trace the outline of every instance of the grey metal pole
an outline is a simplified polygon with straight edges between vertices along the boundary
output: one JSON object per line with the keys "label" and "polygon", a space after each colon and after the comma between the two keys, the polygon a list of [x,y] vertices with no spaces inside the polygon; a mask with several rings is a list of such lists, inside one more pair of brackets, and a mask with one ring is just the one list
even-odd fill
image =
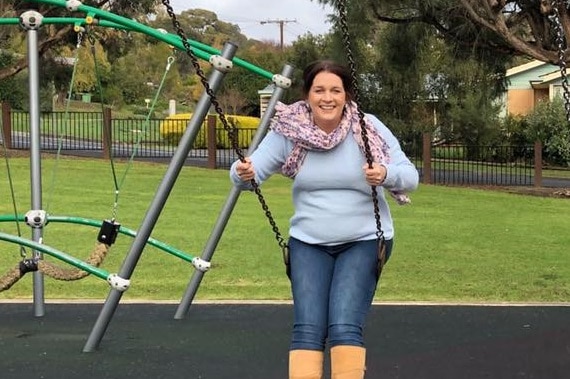
{"label": "grey metal pole", "polygon": [[[233,186],[219,215],[213,230],[207,242],[202,254],[201,258],[206,261],[211,261],[215,250],[239,197],[241,190]],[[267,110],[264,114],[254,137],[252,141],[247,154],[251,154],[257,147],[265,135],[267,131],[277,103],[281,98],[285,90],[280,87],[276,87],[269,102]],[[188,312],[202,279],[204,275],[204,271],[195,270],[174,316],[175,319],[183,319]],[[286,65],[283,70],[281,75],[287,78],[291,77],[293,73],[293,66]]]}
{"label": "grey metal pole", "polygon": [[[38,32],[43,16],[39,13],[35,11],[27,11],[21,15],[22,24],[27,30],[28,70],[29,75],[30,139],[30,165],[31,187],[31,209],[36,210],[42,210],[42,193],[41,160],[40,116],[39,75],[39,65]],[[44,279],[43,274],[39,271],[33,272],[33,293],[34,315],[40,317],[45,316],[44,283]],[[42,240],[43,232],[43,228],[32,228],[32,240],[37,242]],[[43,259],[43,254],[35,249],[33,255],[34,259]]]}
{"label": "grey metal pole", "polygon": [[[128,279],[130,278],[163,208],[187,157],[211,104],[210,97],[205,90],[174,154],[156,194],[149,207],[135,238],[118,274],[121,278]],[[122,292],[112,288],[108,296],[83,350],[85,352],[91,352],[97,349],[122,296]],[[224,70],[214,70],[209,79],[209,84],[213,92],[217,91],[225,75]],[[236,45],[227,42],[221,52],[221,57],[231,62],[237,49]]]}

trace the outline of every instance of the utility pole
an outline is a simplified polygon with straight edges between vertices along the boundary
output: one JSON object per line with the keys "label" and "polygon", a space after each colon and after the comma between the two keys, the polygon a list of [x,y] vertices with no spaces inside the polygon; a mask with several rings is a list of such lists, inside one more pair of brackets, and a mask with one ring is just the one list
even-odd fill
{"label": "utility pole", "polygon": [[268,24],[272,23],[275,24],[279,24],[280,32],[280,48],[282,52],[284,45],[284,25],[285,23],[298,22],[295,20],[279,19],[276,19],[272,20],[260,21],[260,24],[265,25],[263,24]]}

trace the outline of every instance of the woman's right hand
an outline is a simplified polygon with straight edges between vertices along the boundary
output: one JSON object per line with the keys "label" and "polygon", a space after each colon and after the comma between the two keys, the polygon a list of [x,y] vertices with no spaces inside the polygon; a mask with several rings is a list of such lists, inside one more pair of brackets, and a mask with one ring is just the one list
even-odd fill
{"label": "woman's right hand", "polygon": [[243,161],[239,161],[236,166],[236,172],[239,177],[242,181],[249,181],[255,178],[255,174],[253,166],[249,157],[245,157]]}

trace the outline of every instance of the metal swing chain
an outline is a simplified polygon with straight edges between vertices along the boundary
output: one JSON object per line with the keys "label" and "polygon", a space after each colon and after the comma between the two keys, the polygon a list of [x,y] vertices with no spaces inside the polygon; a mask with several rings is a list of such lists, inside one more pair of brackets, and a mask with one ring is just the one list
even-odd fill
{"label": "metal swing chain", "polygon": [[[77,40],[74,55],[74,62],[69,87],[67,90],[67,96],[63,118],[64,120],[64,128],[70,128],[70,110],[72,95],[74,91],[74,84],[77,73],[78,63],[80,60],[80,52],[83,43],[84,31],[79,31],[77,34]],[[58,128],[57,135],[57,151],[55,155],[54,165],[51,174],[51,178],[46,198],[44,209],[49,214],[51,203],[56,186],[58,172],[59,170],[59,164],[62,153],[65,132]]]}
{"label": "metal swing chain", "polygon": [[[360,98],[356,68],[351,46],[350,35],[348,28],[346,2],[345,0],[338,1],[339,18],[342,34],[343,41],[350,70],[353,84],[354,94],[354,99],[357,107],[361,129],[361,136],[363,140],[365,149],[365,155],[367,163],[370,168],[372,167],[373,161],[367,130],[366,130],[364,118],[365,116],[360,107]],[[383,232],[381,228],[381,224],[377,189],[375,186],[371,186],[371,193],[377,230],[376,235],[380,241],[383,237]]]}
{"label": "metal swing chain", "polygon": [[[10,162],[7,145],[3,143],[2,147],[4,155],[7,175],[10,191],[12,203],[12,208],[14,213],[15,219],[15,223],[18,237],[22,237],[22,229],[20,223],[18,219],[18,208],[16,199],[16,195],[14,187],[14,181],[12,175]],[[19,249],[20,257],[24,260],[28,257],[24,246],[20,244]],[[2,121],[0,118],[0,136],[4,142],[5,141],[4,130],[1,123]]]}
{"label": "metal swing chain", "polygon": [[[97,57],[96,44],[96,40],[91,30],[86,34],[89,45],[92,58],[93,56],[94,70],[100,99],[101,109],[101,114],[104,115],[105,106],[103,88],[101,78],[100,65]],[[114,224],[117,218],[119,197],[120,195],[120,186],[118,185],[117,172],[113,155],[113,149],[111,149],[110,163],[114,187],[114,199],[112,209],[111,219],[108,221],[112,224]]]}
{"label": "metal swing chain", "polygon": [[[558,10],[559,0],[551,0],[551,12],[548,16],[549,20],[553,23],[554,30],[556,34],[556,42],[558,50],[558,62],[562,79],[563,95],[567,121],[570,121],[570,89],[569,87],[566,69],[566,53],[567,43],[563,28],[560,19],[559,8]],[[570,1],[565,1],[564,4],[567,9],[570,5]]]}
{"label": "metal swing chain", "polygon": [[[200,78],[201,83],[209,97],[210,101],[219,117],[228,136],[231,142],[232,147],[241,162],[245,162],[245,157],[239,145],[237,134],[237,128],[230,125],[203,71],[199,64],[198,60],[193,52],[185,34],[174,12],[169,0],[162,0],[162,4],[165,6],[174,28],[184,46],[186,54],[188,55],[197,74]],[[250,182],[261,206],[270,224],[276,239],[283,252],[285,261],[288,247],[284,239],[264,198],[258,183],[253,178]]]}

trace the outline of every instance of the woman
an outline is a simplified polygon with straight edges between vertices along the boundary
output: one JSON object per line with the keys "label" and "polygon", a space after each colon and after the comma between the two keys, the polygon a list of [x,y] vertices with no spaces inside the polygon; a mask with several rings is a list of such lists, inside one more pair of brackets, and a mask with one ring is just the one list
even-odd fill
{"label": "woman", "polygon": [[[234,184],[244,189],[251,189],[251,178],[260,183],[278,171],[293,179],[292,191],[294,210],[289,232],[289,266],[294,308],[294,321],[289,358],[289,378],[321,378],[323,370],[323,354],[327,341],[330,346],[332,378],[339,379],[363,378],[365,369],[365,351],[363,339],[363,327],[375,293],[378,276],[377,227],[371,195],[371,186],[381,186],[391,192],[398,202],[403,204],[409,201],[405,193],[417,189],[419,173],[402,151],[396,138],[375,116],[365,115],[365,122],[370,149],[374,162],[371,167],[367,164],[359,117],[353,100],[353,87],[348,69],[331,61],[318,61],[308,66],[303,73],[303,91],[306,99],[290,105],[279,104],[271,129],[252,155],[231,165],[230,176]],[[392,220],[384,192],[378,187],[378,200],[382,231],[386,242],[386,258],[390,255],[394,233]]]}

